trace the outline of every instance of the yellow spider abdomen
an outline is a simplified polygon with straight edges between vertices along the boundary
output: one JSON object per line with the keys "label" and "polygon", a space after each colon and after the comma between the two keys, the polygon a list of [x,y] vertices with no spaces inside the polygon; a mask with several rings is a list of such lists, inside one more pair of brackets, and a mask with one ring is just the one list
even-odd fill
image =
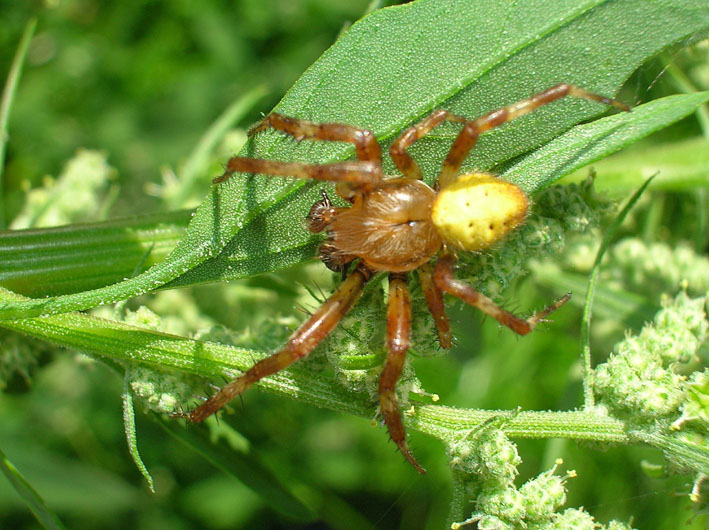
{"label": "yellow spider abdomen", "polygon": [[485,249],[501,239],[525,220],[528,209],[528,198],[522,189],[516,185],[484,173],[473,173],[459,176],[457,180],[439,192],[432,208],[432,221],[442,238],[448,243],[463,250],[474,251]]}

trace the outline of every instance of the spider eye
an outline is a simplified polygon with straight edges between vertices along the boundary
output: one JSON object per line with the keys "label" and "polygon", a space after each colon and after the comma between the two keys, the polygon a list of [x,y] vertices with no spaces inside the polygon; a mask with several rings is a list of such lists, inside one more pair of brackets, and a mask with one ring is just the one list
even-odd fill
{"label": "spider eye", "polygon": [[439,192],[434,203],[432,211],[432,221],[441,236],[446,242],[464,250],[477,251],[491,246],[523,222],[527,214],[529,200],[523,190],[516,185],[483,173],[473,173],[460,176],[456,181]]}

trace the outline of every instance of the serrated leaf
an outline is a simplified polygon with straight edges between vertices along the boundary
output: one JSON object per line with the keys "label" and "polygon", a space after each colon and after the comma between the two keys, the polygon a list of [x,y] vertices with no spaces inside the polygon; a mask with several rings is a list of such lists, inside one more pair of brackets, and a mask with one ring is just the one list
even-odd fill
{"label": "serrated leaf", "polygon": [[[279,112],[317,121],[342,121],[372,130],[381,141],[393,138],[404,127],[439,106],[470,117],[528,96],[558,82],[569,82],[611,96],[637,67],[661,50],[709,27],[709,6],[704,1],[580,0],[558,3],[536,0],[518,4],[488,1],[448,0],[420,0],[411,3],[376,11],[354,24],[299,80],[276,108]],[[318,188],[309,183],[278,179],[237,177],[218,187],[203,201],[183,240],[167,259],[136,278],[97,290],[53,298],[0,304],[0,319],[21,318],[86,308],[141,294],[169,282],[217,254],[250,223],[265,223],[263,214],[282,214],[289,222],[261,234],[260,245],[272,248],[279,237],[298,247],[307,240],[298,225],[304,213],[317,196]],[[543,144],[576,123],[603,112],[604,108],[590,102],[566,101],[548,107],[483,137],[468,162],[469,167],[488,169]],[[261,135],[245,147],[244,154],[280,159],[324,162],[347,159],[352,151],[347,145],[327,143],[295,143],[271,133]],[[445,151],[433,137],[413,150],[429,175],[439,166]],[[191,278],[191,282],[210,281],[209,268]],[[268,267],[286,266],[282,260]],[[521,179],[520,184],[531,190],[530,184]]]}
{"label": "serrated leaf", "polygon": [[[518,159],[502,173],[503,178],[520,183],[531,194],[552,182],[687,116],[709,100],[709,91],[695,94],[670,96],[635,108],[629,113],[620,113],[585,124],[574,127],[551,142]],[[202,282],[235,279],[287,267],[314,256],[318,241],[300,226],[291,231],[287,231],[289,210],[285,207],[270,210],[240,231],[239,237],[232,240],[218,256],[205,262],[169,284],[168,287],[189,285]],[[270,234],[271,238],[264,240],[263,234]]]}

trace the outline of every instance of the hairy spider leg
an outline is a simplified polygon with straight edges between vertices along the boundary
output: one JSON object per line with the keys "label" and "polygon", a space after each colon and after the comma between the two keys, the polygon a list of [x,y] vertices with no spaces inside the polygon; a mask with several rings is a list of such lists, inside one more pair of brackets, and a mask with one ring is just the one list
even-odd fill
{"label": "hairy spider leg", "polygon": [[567,84],[558,84],[531,97],[493,111],[479,118],[466,122],[463,128],[456,139],[444,162],[437,184],[442,188],[455,181],[461,165],[477,141],[479,135],[489,130],[530,112],[542,106],[567,96],[586,99],[613,106],[624,111],[631,111],[628,106],[614,99],[598,95],[573,85]]}
{"label": "hairy spider leg", "polygon": [[349,142],[354,145],[358,161],[350,161],[318,165],[292,162],[281,162],[269,160],[240,157],[233,157],[228,161],[226,172],[221,176],[213,179],[213,183],[220,183],[230,178],[231,174],[236,172],[255,173],[337,182],[337,193],[344,198],[350,200],[359,192],[374,188],[383,178],[382,167],[381,150],[374,134],[370,131],[339,123],[317,123],[272,113],[267,116],[248,132],[250,136],[269,128],[281,131],[299,140],[319,140]]}
{"label": "hairy spider leg", "polygon": [[423,180],[423,175],[420,167],[414,159],[405,150],[422,137],[430,133],[432,129],[445,121],[464,123],[468,121],[465,117],[458,116],[442,109],[434,111],[418,123],[402,132],[392,144],[389,150],[390,157],[404,176],[413,179]]}
{"label": "hairy spider leg", "polygon": [[270,127],[283,132],[294,137],[298,140],[304,139],[349,142],[355,146],[357,158],[363,161],[381,162],[381,149],[373,133],[369,130],[357,128],[347,124],[333,123],[317,123],[281,115],[277,113],[271,113],[255,126],[249,130],[248,135],[251,136]]}
{"label": "hairy spider leg", "polygon": [[425,264],[417,270],[422,289],[429,311],[433,317],[437,329],[439,342],[442,348],[449,349],[452,345],[452,337],[450,325],[445,309],[442,290],[435,284],[433,277],[433,267],[429,264]]}
{"label": "hairy spider leg", "polygon": [[295,162],[287,162],[239,157],[233,157],[228,160],[226,172],[222,176],[214,178],[212,182],[216,184],[228,180],[233,173],[256,173],[277,176],[282,176],[342,183],[349,183],[358,188],[367,188],[372,187],[381,181],[381,168],[378,163],[366,161],[349,161],[326,164],[310,164]]}
{"label": "hairy spider leg", "polygon": [[396,394],[396,384],[402,372],[406,355],[410,345],[411,337],[412,313],[410,293],[406,283],[406,277],[404,273],[389,273],[389,290],[387,312],[387,320],[386,341],[388,352],[387,358],[379,379],[379,399],[382,415],[390,436],[406,459],[419,473],[424,474],[425,470],[416,460],[409,448],[406,439],[406,434],[402,421]]}
{"label": "hairy spider leg", "polygon": [[224,406],[254,383],[289,366],[296,361],[309,355],[317,346],[337,325],[359,298],[366,283],[371,278],[372,272],[365,266],[359,265],[338,288],[333,295],[318,308],[291,336],[282,350],[261,360],[242,375],[228,384],[202,404],[187,415],[192,422],[201,422]]}
{"label": "hairy spider leg", "polygon": [[450,254],[445,254],[437,260],[434,275],[434,282],[442,291],[453,295],[462,300],[466,303],[479,309],[519,335],[525,335],[529,333],[552,312],[560,307],[570,299],[571,294],[569,293],[549,306],[526,319],[521,318],[503,309],[486,296],[480,293],[467,284],[454,278],[454,257]]}

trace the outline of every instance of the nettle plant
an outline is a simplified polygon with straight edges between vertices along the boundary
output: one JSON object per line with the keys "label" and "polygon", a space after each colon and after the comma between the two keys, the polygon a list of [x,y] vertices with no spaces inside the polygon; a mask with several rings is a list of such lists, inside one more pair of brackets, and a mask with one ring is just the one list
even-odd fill
{"label": "nettle plant", "polygon": [[[506,411],[452,408],[436,403],[407,361],[396,390],[405,426],[443,441],[454,480],[450,527],[477,524],[477,528],[598,528],[591,515],[582,509],[563,508],[570,471],[555,474],[556,466],[521,485],[515,485],[520,459],[513,438],[563,438],[603,444],[644,444],[662,450],[668,470],[693,475],[692,501],[701,503],[708,469],[709,373],[706,368],[706,291],[709,284],[709,263],[690,249],[660,248],[632,238],[610,244],[640,196],[639,191],[617,216],[606,199],[595,194],[592,180],[565,186],[553,185],[557,180],[691,114],[709,100],[709,92],[692,92],[634,105],[631,112],[601,115],[606,109],[586,100],[561,100],[483,135],[462,166],[462,172],[489,171],[519,186],[534,202],[525,223],[492,249],[461,255],[456,275],[494,299],[515,297],[509,285],[528,271],[562,295],[571,284],[579,301],[586,295],[580,351],[583,369],[583,400],[574,411]],[[192,309],[183,335],[165,333],[167,316],[185,317],[187,310],[173,307],[162,316],[146,308],[128,312],[120,301],[153,291],[250,277],[312,260],[323,237],[305,231],[302,220],[327,186],[304,180],[235,175],[230,185],[209,193],[194,214],[179,212],[69,228],[3,232],[0,238],[1,263],[0,327],[56,345],[78,350],[109,364],[125,375],[126,426],[134,460],[151,481],[137,453],[131,400],[137,397],[152,411],[169,416],[191,408],[207,382],[234,378],[282,346],[297,322],[274,313],[252,329],[213,327],[188,335],[211,320]],[[647,3],[643,0],[530,4],[504,11],[475,2],[419,1],[373,12],[352,26],[303,75],[275,108],[278,113],[318,122],[344,123],[371,130],[384,150],[406,128],[439,108],[473,119],[563,81],[612,97],[640,65],[670,46],[683,43],[709,28],[709,8],[702,2]],[[382,344],[387,284],[379,274],[370,281],[361,299],[308,361],[257,382],[261,388],[306,403],[368,418],[376,417],[377,381],[386,354]],[[606,362],[592,363],[589,336],[593,297],[615,300],[621,317],[630,313],[633,281],[648,299],[663,303],[651,322],[616,344]],[[58,220],[72,221],[78,197],[95,204],[97,195],[84,194],[86,183],[108,178],[110,171],[95,153],[80,153],[56,185],[30,203],[15,226],[31,223],[56,210]],[[349,160],[354,154],[349,144],[299,142],[271,132],[252,137],[240,151],[241,156],[318,164]],[[431,185],[461,126],[450,122],[409,150]],[[412,352],[420,356],[441,355],[420,284],[412,283]],[[5,341],[0,374],[30,373],[36,350],[14,337]],[[187,197],[210,184],[183,173],[163,191],[166,197]],[[197,426],[182,427],[164,417],[157,420],[194,445]],[[609,187],[631,189],[642,185],[628,173]],[[200,150],[190,160],[189,167],[218,157]],[[599,323],[618,324],[618,314],[596,314]],[[118,302],[118,311],[79,312]],[[653,256],[664,251],[669,266],[657,268]],[[628,523],[610,522],[606,528],[629,528]],[[300,503],[284,490],[282,502]],[[251,93],[239,108],[251,105],[256,96]],[[210,131],[211,147],[223,136]],[[385,174],[398,173],[385,159]],[[97,259],[88,262],[82,257],[87,250]],[[693,185],[708,185],[704,174]]]}

